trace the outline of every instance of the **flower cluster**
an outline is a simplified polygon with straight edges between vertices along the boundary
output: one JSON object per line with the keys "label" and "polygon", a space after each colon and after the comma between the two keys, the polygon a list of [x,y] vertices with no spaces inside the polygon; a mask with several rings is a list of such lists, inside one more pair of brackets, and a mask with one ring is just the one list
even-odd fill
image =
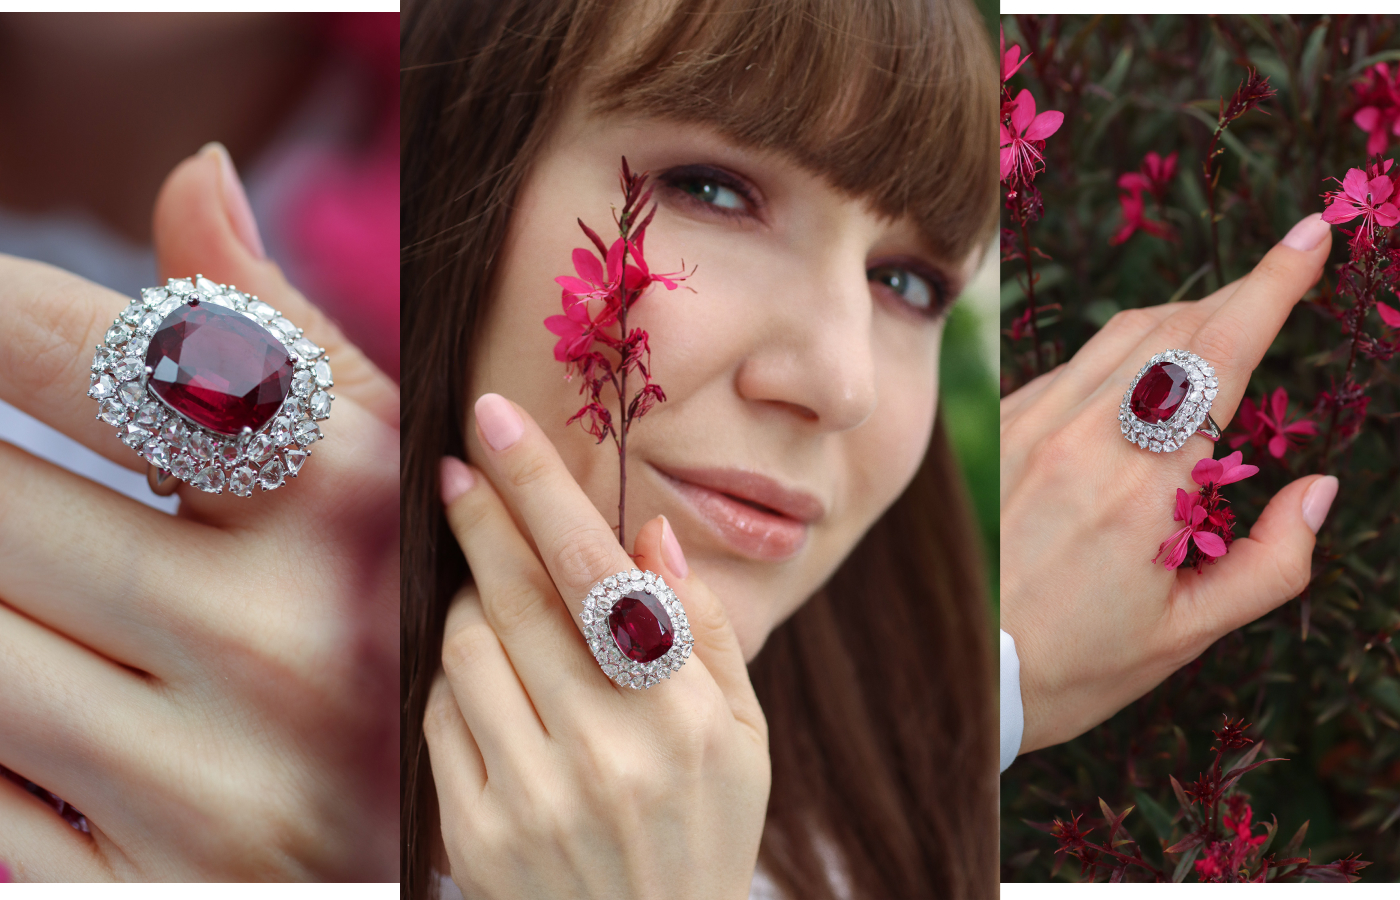
{"label": "flower cluster", "polygon": [[[1266,854],[1277,832],[1277,821],[1261,824],[1256,834],[1253,808],[1235,787],[1244,775],[1270,762],[1287,761],[1279,758],[1257,760],[1263,745],[1244,735],[1246,725],[1226,719],[1223,727],[1212,734],[1216,737],[1214,763],[1194,782],[1184,786],[1174,777],[1169,778],[1181,812],[1170,819],[1160,807],[1154,809],[1162,829],[1161,854],[1164,864],[1160,867],[1147,858],[1123,822],[1135,807],[1130,806],[1117,813],[1100,797],[1099,806],[1108,835],[1100,842],[1089,837],[1098,826],[1082,828],[1083,813],[1067,819],[1057,817],[1049,826],[1031,824],[1056,838],[1058,861],[1070,856],[1079,861],[1084,880],[1095,881],[1102,872],[1112,883],[1134,879],[1181,882],[1194,870],[1199,882],[1256,882],[1297,880],[1354,882],[1368,863],[1353,856],[1325,864],[1312,864],[1310,854],[1297,855],[1308,828],[1304,825],[1280,854]],[[1222,764],[1226,752],[1251,746],[1255,745],[1227,770]],[[1186,834],[1175,831],[1177,821],[1186,826]]]}
{"label": "flower cluster", "polygon": [[1400,137],[1400,67],[1392,74],[1387,63],[1381,62],[1369,68],[1353,86],[1358,107],[1352,118],[1353,123],[1368,134],[1366,153],[1369,158],[1385,153],[1392,135]]}
{"label": "flower cluster", "polygon": [[1117,245],[1125,242],[1139,229],[1161,239],[1176,240],[1173,231],[1165,222],[1146,218],[1144,194],[1151,194],[1157,207],[1160,220],[1161,207],[1176,171],[1178,152],[1173,152],[1164,159],[1156,151],[1150,151],[1145,157],[1139,171],[1122,174],[1117,182],[1120,190],[1119,200],[1123,218],[1123,225],[1110,239],[1110,244]]}
{"label": "flower cluster", "polygon": [[1201,459],[1192,470],[1192,478],[1201,487],[1193,495],[1178,487],[1174,520],[1184,522],[1183,526],[1161,543],[1154,563],[1166,553],[1163,564],[1166,569],[1178,569],[1194,552],[1193,563],[1197,571],[1226,554],[1234,538],[1235,516],[1228,503],[1220,494],[1220,488],[1255,474],[1260,470],[1256,466],[1242,464],[1242,453],[1237,451],[1219,460],[1209,458]]}
{"label": "flower cluster", "polygon": [[[652,273],[643,254],[646,233],[657,207],[646,208],[653,191],[646,184],[648,173],[633,173],[623,157],[620,180],[624,198],[623,209],[613,214],[618,236],[610,246],[580,219],[577,223],[598,252],[578,247],[571,254],[576,275],[555,278],[562,290],[563,315],[549,316],[543,324],[560,338],[554,348],[555,359],[566,364],[566,378],[581,377],[580,391],[588,400],[565,424],[583,421],[583,427],[600,442],[611,436],[618,448],[620,472],[619,537],[623,535],[626,475],[626,436],[633,422],[666,398],[661,386],[652,381],[648,332],[640,328],[627,329],[627,316],[652,283],[674,291],[687,276],[684,272]],[[619,416],[615,421],[602,395],[610,387],[619,404]],[[629,375],[640,376],[642,385],[629,397],[627,383]]]}
{"label": "flower cluster", "polygon": [[1243,400],[1239,410],[1238,423],[1245,433],[1231,436],[1230,441],[1231,448],[1237,448],[1247,443],[1256,448],[1266,448],[1272,457],[1280,459],[1304,438],[1318,435],[1318,425],[1311,420],[1303,417],[1290,421],[1287,414],[1289,400],[1286,388],[1278,387],[1270,397],[1261,400],[1258,406],[1249,397]]}

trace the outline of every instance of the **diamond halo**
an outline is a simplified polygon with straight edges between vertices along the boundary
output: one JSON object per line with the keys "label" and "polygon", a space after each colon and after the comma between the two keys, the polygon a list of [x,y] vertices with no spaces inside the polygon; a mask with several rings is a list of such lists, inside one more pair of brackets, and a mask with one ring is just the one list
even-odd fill
{"label": "diamond halo", "polygon": [[[172,478],[215,494],[227,492],[249,498],[257,488],[266,493],[283,485],[287,477],[296,477],[311,453],[311,445],[321,438],[320,423],[329,418],[333,384],[328,356],[277,310],[255,297],[197,275],[193,278],[169,279],[165,286],[146,288],[114,320],[93,357],[88,395],[98,402],[98,418],[115,427],[121,440],[147,460],[152,488],[161,494],[173,491]],[[291,385],[275,413],[256,429],[248,427],[233,435],[216,432],[193,420],[155,392],[146,358],[150,343],[164,319],[178,308],[205,303],[239,313],[284,348],[292,364]]]}
{"label": "diamond halo", "polygon": [[[606,675],[620,686],[641,690],[653,686],[678,671],[693,652],[693,638],[681,601],[660,576],[652,572],[634,569],[606,577],[593,586],[585,599],[581,617],[584,635],[595,658]],[[664,610],[670,620],[672,643],[665,653],[648,662],[637,662],[627,656],[619,646],[610,626],[610,619],[615,605],[631,592],[642,592],[654,599]]]}
{"label": "diamond halo", "polygon": [[[1219,387],[1215,371],[1204,359],[1188,351],[1173,349],[1155,355],[1143,365],[1128,387],[1121,402],[1118,416],[1121,432],[1128,441],[1153,452],[1172,452],[1182,447],[1190,436],[1200,431],[1209,439],[1216,440],[1208,433],[1215,428],[1208,414]],[[1132,410],[1132,396],[1139,382],[1150,369],[1161,363],[1175,364],[1185,371],[1189,386],[1186,396],[1170,417],[1159,423],[1149,423],[1139,418]]]}

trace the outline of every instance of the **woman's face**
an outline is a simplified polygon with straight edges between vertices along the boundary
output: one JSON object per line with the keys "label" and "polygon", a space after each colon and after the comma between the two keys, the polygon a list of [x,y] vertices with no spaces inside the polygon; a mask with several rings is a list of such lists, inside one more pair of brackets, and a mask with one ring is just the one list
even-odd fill
{"label": "woman's face", "polygon": [[[817,590],[912,478],[924,454],[934,421],[942,311],[969,275],[971,260],[939,260],[926,251],[911,220],[888,221],[785,158],[736,146],[703,126],[592,113],[576,98],[536,163],[514,211],[496,288],[469,371],[469,407],[481,393],[498,392],[529,410],[553,441],[565,463],[609,523],[617,524],[618,450],[565,421],[586,402],[552,353],[557,339],[543,321],[562,312],[557,276],[573,274],[572,249],[592,246],[575,223],[580,218],[610,243],[617,236],[610,211],[622,203],[617,174],[624,154],[633,170],[652,172],[658,209],[646,236],[645,259],[653,272],[698,267],[679,291],[654,283],[634,306],[627,325],[649,332],[653,378],[668,398],[632,425],[627,438],[627,547],[646,520],[665,513],[690,564],[724,603],[747,657],[753,659],[770,632]],[[469,422],[468,458],[482,459],[473,421]]]}

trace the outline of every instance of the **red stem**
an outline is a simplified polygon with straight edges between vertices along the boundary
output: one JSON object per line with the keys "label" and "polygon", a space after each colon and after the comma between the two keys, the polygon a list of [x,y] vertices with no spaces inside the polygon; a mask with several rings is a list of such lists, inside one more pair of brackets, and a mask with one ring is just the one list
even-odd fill
{"label": "red stem", "polygon": [[1034,374],[1039,375],[1043,370],[1041,344],[1039,340],[1038,329],[1036,321],[1037,315],[1034,287],[1035,281],[1032,258],[1032,251],[1028,235],[1028,230],[1024,215],[1020,219],[1020,226],[1023,244],[1022,248],[1027,270],[1027,298],[1029,306],[1029,322],[1034,353]]}

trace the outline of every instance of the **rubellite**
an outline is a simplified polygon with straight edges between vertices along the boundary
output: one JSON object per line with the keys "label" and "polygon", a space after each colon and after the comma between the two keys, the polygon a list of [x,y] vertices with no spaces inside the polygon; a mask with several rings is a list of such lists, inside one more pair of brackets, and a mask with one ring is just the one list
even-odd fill
{"label": "rubellite", "polygon": [[1131,409],[1136,417],[1146,423],[1155,424],[1169,419],[1185,399],[1190,389],[1188,375],[1181,366],[1168,362],[1152,365],[1137,382],[1130,399]]}
{"label": "rubellite", "polygon": [[674,639],[671,618],[658,598],[644,591],[637,590],[626,593],[612,605],[608,618],[609,629],[620,652],[629,659],[638,663],[647,663],[659,658],[672,648]]}
{"label": "rubellite", "polygon": [[288,350],[263,328],[240,313],[215,304],[182,305],[167,314],[152,337],[144,360],[151,369],[150,388],[172,408],[210,431],[234,436],[246,428],[257,430],[277,413],[290,389],[293,367]]}

